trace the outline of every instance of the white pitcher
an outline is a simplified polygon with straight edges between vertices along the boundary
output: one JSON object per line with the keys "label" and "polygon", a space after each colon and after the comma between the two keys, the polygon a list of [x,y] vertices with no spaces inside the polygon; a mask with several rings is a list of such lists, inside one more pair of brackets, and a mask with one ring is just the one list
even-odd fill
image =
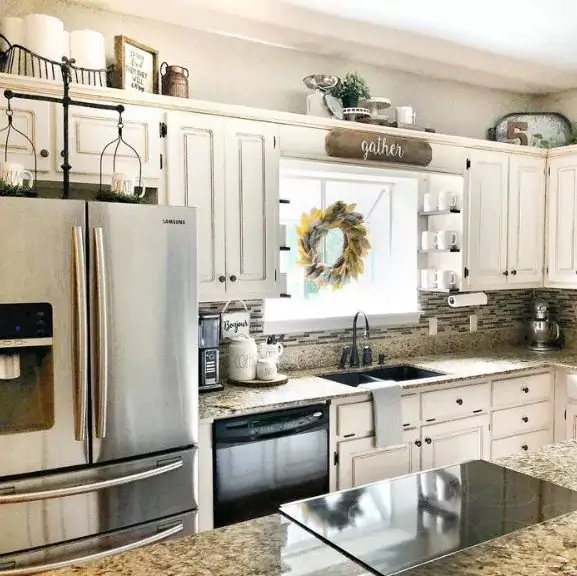
{"label": "white pitcher", "polygon": [[275,344],[269,344],[262,342],[258,347],[258,360],[273,360],[274,362],[278,362],[284,351],[283,345],[280,342]]}
{"label": "white pitcher", "polygon": [[229,347],[228,370],[229,379],[237,381],[250,381],[256,379],[257,353],[257,346],[255,340],[251,337],[244,335],[230,339]]}

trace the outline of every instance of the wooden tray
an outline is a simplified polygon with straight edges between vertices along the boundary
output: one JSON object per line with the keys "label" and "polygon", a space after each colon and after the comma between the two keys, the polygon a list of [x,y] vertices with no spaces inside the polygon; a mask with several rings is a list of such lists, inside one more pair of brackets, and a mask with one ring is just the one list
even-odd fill
{"label": "wooden tray", "polygon": [[265,388],[279,386],[288,383],[288,377],[282,374],[278,374],[274,380],[267,381],[261,380],[241,381],[237,381],[232,379],[228,379],[228,383],[237,386],[257,388]]}

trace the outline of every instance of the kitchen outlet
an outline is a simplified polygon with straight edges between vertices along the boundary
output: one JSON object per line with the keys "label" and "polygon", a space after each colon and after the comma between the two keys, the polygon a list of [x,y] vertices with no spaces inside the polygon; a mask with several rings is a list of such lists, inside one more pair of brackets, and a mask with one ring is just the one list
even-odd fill
{"label": "kitchen outlet", "polygon": [[438,323],[438,319],[435,317],[431,318],[429,318],[429,335],[436,335],[437,333]]}
{"label": "kitchen outlet", "polygon": [[470,314],[470,332],[476,332],[478,328],[478,317],[476,314],[472,314],[471,316]]}

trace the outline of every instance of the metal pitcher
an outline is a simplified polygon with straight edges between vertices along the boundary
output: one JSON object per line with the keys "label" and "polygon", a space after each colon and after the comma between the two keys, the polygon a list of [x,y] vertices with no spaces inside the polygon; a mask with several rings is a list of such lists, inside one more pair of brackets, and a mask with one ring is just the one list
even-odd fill
{"label": "metal pitcher", "polygon": [[189,97],[189,83],[188,85],[189,72],[187,68],[175,65],[168,65],[165,61],[160,66],[162,94],[176,97],[187,98]]}

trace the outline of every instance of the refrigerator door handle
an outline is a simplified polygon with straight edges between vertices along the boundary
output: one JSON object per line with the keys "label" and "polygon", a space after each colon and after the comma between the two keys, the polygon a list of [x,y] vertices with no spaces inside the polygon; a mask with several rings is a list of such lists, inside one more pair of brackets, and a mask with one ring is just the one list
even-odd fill
{"label": "refrigerator door handle", "polygon": [[95,253],[96,297],[97,307],[97,355],[98,359],[97,370],[97,379],[98,383],[97,390],[98,395],[96,423],[96,437],[103,440],[106,436],[108,389],[108,308],[107,285],[103,229],[99,227],[94,227]]}
{"label": "refrigerator door handle", "polygon": [[51,563],[33,565],[14,569],[2,569],[1,559],[0,561],[0,576],[17,576],[61,569],[67,567],[81,563],[91,562],[103,559],[110,556],[126,552],[164,540],[183,531],[184,527],[182,522],[177,523],[150,536],[119,546],[103,550],[97,545],[94,552],[77,557]]}
{"label": "refrigerator door handle", "polygon": [[[0,494],[0,505],[7,504],[21,503],[56,498],[60,498],[97,491],[155,477],[183,467],[183,462],[182,457],[164,464],[158,464],[153,468],[142,471],[102,480],[78,485],[51,488],[28,492],[18,493],[13,491],[9,493]],[[6,489],[8,493],[11,489]]]}
{"label": "refrigerator door handle", "polygon": [[76,339],[77,345],[76,368],[76,394],[75,439],[80,442],[84,442],[86,437],[88,402],[88,334],[86,262],[83,227],[75,226],[73,232],[74,275],[75,289],[74,293],[76,312]]}

